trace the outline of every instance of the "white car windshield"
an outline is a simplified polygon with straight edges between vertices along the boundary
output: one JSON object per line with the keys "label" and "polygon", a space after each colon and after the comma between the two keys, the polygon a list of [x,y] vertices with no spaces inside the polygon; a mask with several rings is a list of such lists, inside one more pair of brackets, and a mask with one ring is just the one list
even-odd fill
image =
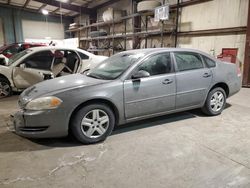
{"label": "white car windshield", "polygon": [[134,53],[128,52],[124,52],[112,56],[109,58],[105,60],[99,65],[95,68],[89,71],[89,72],[87,75],[87,76],[96,78],[101,79],[112,80],[117,78],[125,72],[130,66],[141,58],[145,56],[145,54],[143,53],[138,53],[132,52]]}
{"label": "white car windshield", "polygon": [[28,50],[23,51],[14,55],[10,58],[9,58],[8,62],[8,66],[9,66],[15,62],[20,58],[31,52],[32,51],[28,49]]}

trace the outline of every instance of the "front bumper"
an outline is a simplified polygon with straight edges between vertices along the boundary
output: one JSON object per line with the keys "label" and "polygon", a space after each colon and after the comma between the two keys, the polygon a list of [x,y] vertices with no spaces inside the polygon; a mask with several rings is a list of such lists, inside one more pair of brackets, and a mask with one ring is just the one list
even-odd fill
{"label": "front bumper", "polygon": [[65,116],[61,113],[56,110],[34,111],[22,110],[20,110],[14,114],[13,121],[15,131],[18,135],[31,138],[43,138],[56,137],[60,137],[67,136],[68,132],[68,121],[65,120]]}

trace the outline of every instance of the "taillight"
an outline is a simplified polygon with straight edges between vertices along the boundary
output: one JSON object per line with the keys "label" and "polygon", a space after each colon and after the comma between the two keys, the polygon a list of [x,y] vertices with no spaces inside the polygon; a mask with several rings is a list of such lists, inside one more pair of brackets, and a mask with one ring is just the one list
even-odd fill
{"label": "taillight", "polygon": [[241,77],[241,72],[240,68],[237,68],[237,76],[240,77]]}

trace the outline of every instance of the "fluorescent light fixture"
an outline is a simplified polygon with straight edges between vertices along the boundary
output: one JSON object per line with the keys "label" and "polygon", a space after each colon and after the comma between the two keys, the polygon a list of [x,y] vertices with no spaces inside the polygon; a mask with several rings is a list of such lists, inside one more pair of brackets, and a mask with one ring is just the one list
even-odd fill
{"label": "fluorescent light fixture", "polygon": [[42,10],[42,14],[47,15],[48,15],[49,12],[47,10],[43,9]]}
{"label": "fluorescent light fixture", "polygon": [[69,1],[67,0],[56,0],[63,3],[67,3]]}

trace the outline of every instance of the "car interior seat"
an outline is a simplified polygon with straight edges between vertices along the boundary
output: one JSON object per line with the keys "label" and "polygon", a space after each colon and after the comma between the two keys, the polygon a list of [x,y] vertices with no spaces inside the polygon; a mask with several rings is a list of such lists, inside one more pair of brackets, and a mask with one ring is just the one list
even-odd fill
{"label": "car interior seat", "polygon": [[62,72],[65,67],[66,62],[67,64],[67,60],[64,56],[61,61],[61,62],[55,64],[56,60],[54,63],[53,67],[52,68],[52,72],[54,76],[55,77],[56,77]]}
{"label": "car interior seat", "polygon": [[67,65],[65,72],[75,73],[78,67],[79,62],[78,58],[75,53],[69,53],[67,56],[67,60],[66,67]]}

